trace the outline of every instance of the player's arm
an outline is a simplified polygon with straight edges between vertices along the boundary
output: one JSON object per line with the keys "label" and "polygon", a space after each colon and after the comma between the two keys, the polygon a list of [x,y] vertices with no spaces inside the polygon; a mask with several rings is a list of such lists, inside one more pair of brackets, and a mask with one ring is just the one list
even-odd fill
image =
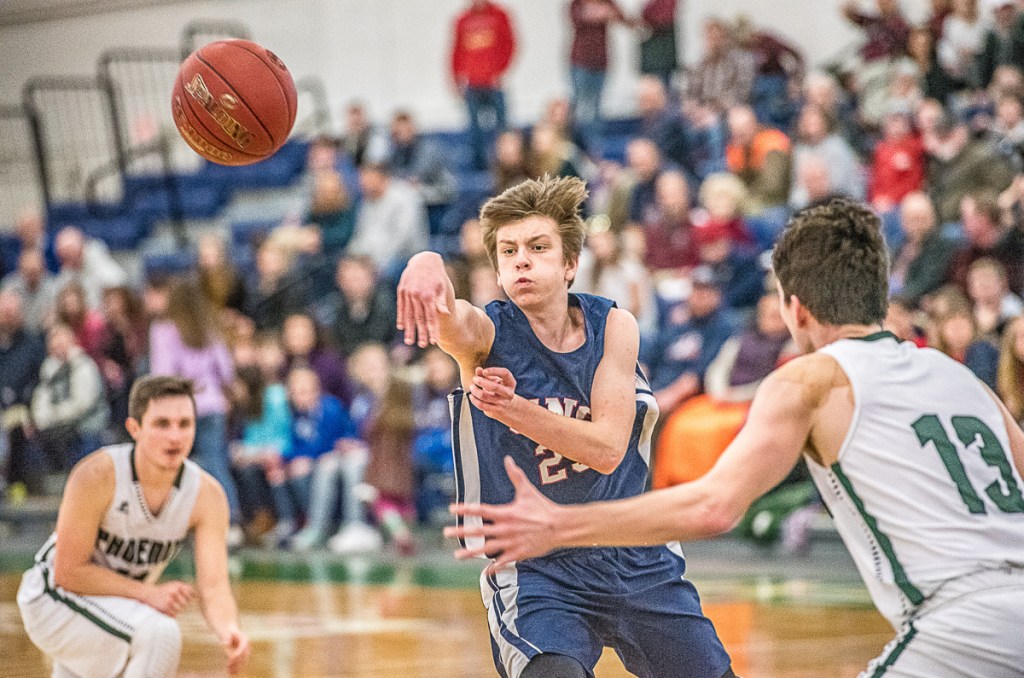
{"label": "player's arm", "polygon": [[138,581],[92,562],[91,558],[103,517],[113,500],[115,485],[115,472],[112,459],[106,453],[93,453],[75,466],[68,479],[58,514],[54,563],[54,579],[56,584],[65,590],[81,595],[128,597],[141,601],[173,617],[191,600],[192,590],[190,586],[181,582],[168,582],[162,585],[153,585]]}
{"label": "player's arm", "polygon": [[201,609],[208,624],[220,641],[228,660],[228,670],[231,675],[237,674],[245,664],[250,651],[247,637],[239,628],[237,606],[230,585],[226,542],[229,525],[229,511],[225,493],[216,480],[204,472],[198,499],[193,510],[193,516],[197,585]]}
{"label": "player's arm", "polygon": [[405,344],[418,343],[421,348],[434,343],[461,363],[465,361],[488,353],[493,342],[495,330],[493,323],[484,311],[473,306],[464,300],[456,300],[452,283],[446,272],[441,256],[434,252],[421,252],[410,259],[400,279],[397,296],[397,328],[404,332]]}
{"label": "player's arm", "polygon": [[478,369],[470,393],[472,402],[486,414],[529,438],[540,445],[574,461],[606,474],[616,470],[626,453],[636,413],[635,388],[635,374],[639,343],[639,331],[635,320],[627,311],[612,309],[606,322],[604,355],[595,373],[591,393],[591,420],[587,421],[557,414],[515,394],[515,382],[508,370],[502,368]]}
{"label": "player's arm", "polygon": [[455,554],[461,558],[500,551],[496,565],[541,555],[557,548],[568,547],[653,545],[675,540],[692,540],[718,535],[735,527],[753,501],[782,481],[796,464],[810,437],[812,422],[823,399],[818,388],[808,387],[802,370],[791,368],[806,359],[798,359],[781,368],[763,382],[752,404],[747,423],[710,472],[693,482],[619,501],[566,506],[553,503],[541,495],[509,458],[505,464],[516,490],[516,501],[504,506],[458,505],[452,508],[456,514],[481,516],[487,524],[482,526],[445,528],[446,536],[485,537],[483,549],[464,549]]}

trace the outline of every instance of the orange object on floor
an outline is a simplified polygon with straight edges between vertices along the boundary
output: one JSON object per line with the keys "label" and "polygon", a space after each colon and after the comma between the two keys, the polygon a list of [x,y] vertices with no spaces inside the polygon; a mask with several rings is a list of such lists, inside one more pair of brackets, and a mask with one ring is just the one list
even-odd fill
{"label": "orange object on floor", "polygon": [[749,402],[732,403],[719,401],[706,395],[700,395],[689,400],[671,415],[663,428],[657,441],[653,473],[653,488],[658,489],[696,480],[710,470],[719,457],[743,426],[750,406]]}

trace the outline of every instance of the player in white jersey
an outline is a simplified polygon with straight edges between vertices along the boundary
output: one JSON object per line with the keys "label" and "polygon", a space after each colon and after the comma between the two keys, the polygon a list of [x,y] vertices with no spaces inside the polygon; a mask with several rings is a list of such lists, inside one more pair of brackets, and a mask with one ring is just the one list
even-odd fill
{"label": "player in white jersey", "polygon": [[101,448],[78,463],[69,476],[59,511],[56,530],[37,554],[35,564],[25,574],[16,597],[29,638],[54,661],[53,676],[91,678],[158,678],[175,676],[181,649],[181,634],[174,617],[188,605],[194,593],[192,585],[179,581],[157,582],[168,562],[178,553],[190,532],[194,534],[196,585],[203,615],[222,643],[231,675],[238,673],[249,656],[249,642],[239,627],[237,611],[228,576],[226,540],[229,520],[225,493],[216,481],[187,458],[195,436],[195,407],[191,381],[162,375],[138,380],[130,393],[127,429],[136,443]]}
{"label": "player in white jersey", "polygon": [[759,387],[744,428],[708,474],[695,482],[621,501],[560,507],[540,495],[508,458],[505,466],[516,488],[516,501],[504,506],[459,505],[454,512],[484,518],[483,526],[448,528],[450,536],[487,538],[482,548],[460,550],[459,557],[500,551],[497,566],[567,546],[636,545],[709,537],[731,529],[755,500],[785,478],[802,454],[877,607],[899,633],[861,676],[932,678],[1007,678],[1024,676],[1024,434],[999,399],[963,366],[932,349],[919,349],[882,330],[887,298],[888,258],[876,215],[853,201],[836,200],[795,215],[772,255],[783,316],[803,355],[778,369]]}

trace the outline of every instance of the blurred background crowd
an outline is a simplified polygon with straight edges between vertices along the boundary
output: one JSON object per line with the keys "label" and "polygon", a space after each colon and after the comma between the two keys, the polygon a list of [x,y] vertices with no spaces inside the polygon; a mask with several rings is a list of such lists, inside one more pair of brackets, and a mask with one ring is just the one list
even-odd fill
{"label": "blurred background crowd", "polygon": [[[326,547],[337,553],[374,551],[389,543],[402,554],[414,552],[420,527],[442,524],[455,491],[447,394],[458,385],[457,367],[440,349],[405,347],[395,329],[395,286],[407,258],[428,247],[443,253],[458,296],[480,306],[503,296],[486,254],[476,214],[480,201],[530,177],[578,175],[590,185],[586,213],[591,229],[572,290],[608,296],[637,317],[642,332],[641,357],[662,412],[652,467],[656,488],[694,479],[706,471],[740,428],[758,382],[795,353],[777,307],[766,256],[792,213],[844,195],[868,202],[880,215],[892,258],[888,330],[904,340],[937,349],[966,364],[1024,421],[1024,1],[933,0],[929,19],[911,26],[894,0],[843,6],[843,16],[863,31],[863,41],[814,66],[785,38],[740,16],[711,18],[704,23],[700,59],[679,64],[676,0],[648,0],[634,17],[610,0],[571,0],[570,97],[551,101],[544,116],[524,128],[508,126],[502,80],[518,50],[514,11],[498,2],[471,0],[451,26],[451,82],[466,106],[469,168],[457,168],[442,139],[419,130],[414,105],[379,119],[357,100],[346,106],[344,134],[310,140],[303,179],[304,210],[250,239],[246,257],[218,232],[199,236],[193,268],[133,280],[100,240],[27,210],[17,219],[17,247],[0,257],[0,469],[0,486],[10,499],[49,492],[77,460],[100,445],[126,441],[127,394],[135,378],[148,373],[187,375],[199,385],[195,460],[224,484],[232,510],[232,541],[301,551]],[[754,507],[740,532],[802,550],[819,507],[813,488],[799,471]],[[635,120],[605,120],[600,106],[609,57],[608,30],[619,23],[641,33]]]}

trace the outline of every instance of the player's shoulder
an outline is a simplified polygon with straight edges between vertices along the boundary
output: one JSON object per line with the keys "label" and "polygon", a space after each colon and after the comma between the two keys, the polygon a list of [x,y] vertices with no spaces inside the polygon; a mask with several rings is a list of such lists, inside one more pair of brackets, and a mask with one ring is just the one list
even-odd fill
{"label": "player's shoulder", "polygon": [[800,387],[806,399],[812,404],[821,402],[831,390],[849,385],[849,381],[835,357],[823,352],[815,352],[799,356],[785,363],[774,371],[764,382],[767,391],[773,386],[796,385]]}
{"label": "player's shoulder", "polygon": [[114,459],[105,449],[101,448],[86,456],[76,463],[69,474],[68,481],[93,486],[98,488],[108,484],[114,484],[116,475]]}
{"label": "player's shoulder", "polygon": [[609,310],[605,326],[605,348],[623,345],[630,347],[634,345],[639,346],[639,327],[635,318],[630,312],[614,306]]}
{"label": "player's shoulder", "polygon": [[79,510],[85,510],[88,505],[97,509],[112,502],[115,493],[116,475],[114,459],[102,448],[84,457],[74,466],[69,474],[64,493],[62,505],[70,501]]}
{"label": "player's shoulder", "polygon": [[206,471],[196,466],[199,476],[199,486],[190,522],[190,527],[194,527],[204,520],[214,520],[219,522],[221,517],[226,522],[229,511],[226,492],[218,481]]}

